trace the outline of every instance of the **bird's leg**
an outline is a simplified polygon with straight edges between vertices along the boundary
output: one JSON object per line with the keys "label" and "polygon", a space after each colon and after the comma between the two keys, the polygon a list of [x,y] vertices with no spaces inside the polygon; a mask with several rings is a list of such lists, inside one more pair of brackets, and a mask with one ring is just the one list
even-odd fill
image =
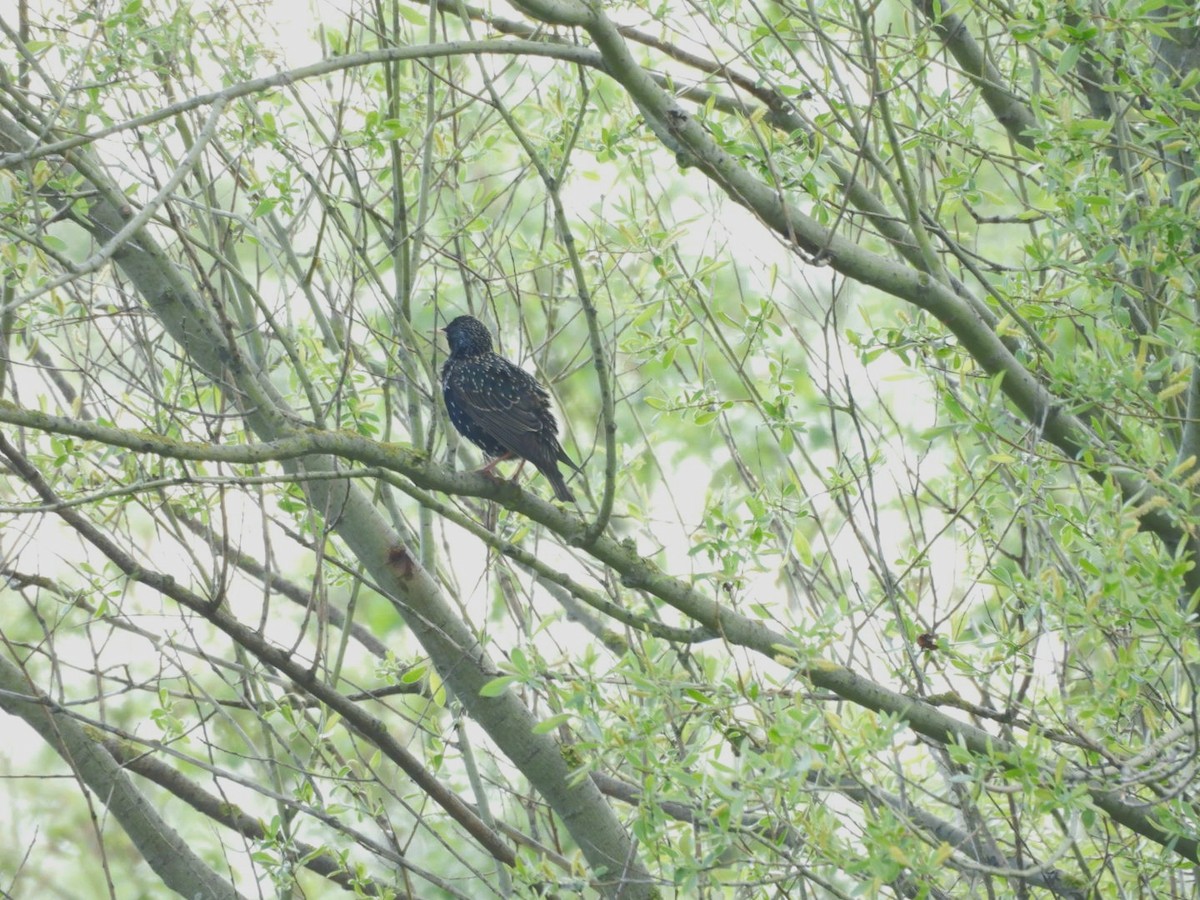
{"label": "bird's leg", "polygon": [[[490,478],[499,479],[498,475],[494,470],[496,465],[501,462],[515,458],[513,453],[507,452],[492,459],[483,467],[476,471]],[[520,457],[520,464],[509,481],[516,483],[523,470],[526,460]]]}
{"label": "bird's leg", "polygon": [[492,459],[477,472],[491,477],[495,477],[494,469],[497,464],[508,459],[512,458],[512,454],[506,451],[505,453]]}

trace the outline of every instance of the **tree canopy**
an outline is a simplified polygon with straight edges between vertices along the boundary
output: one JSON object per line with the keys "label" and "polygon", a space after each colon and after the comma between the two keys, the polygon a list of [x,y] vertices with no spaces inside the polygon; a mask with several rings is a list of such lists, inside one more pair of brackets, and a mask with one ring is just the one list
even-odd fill
{"label": "tree canopy", "polygon": [[[1196,692],[1200,305],[1197,299],[1200,30],[1191,3],[1000,4],[727,2],[640,4],[569,0],[272,3],[20,3],[0,16],[0,511],[0,700],[5,732],[0,890],[19,898],[57,886],[77,896],[199,896],[1192,897],[1200,858]],[[539,474],[502,461],[493,473],[449,424],[441,395],[442,327],[462,313],[484,321],[502,352],[549,388],[576,473],[564,504]]]}

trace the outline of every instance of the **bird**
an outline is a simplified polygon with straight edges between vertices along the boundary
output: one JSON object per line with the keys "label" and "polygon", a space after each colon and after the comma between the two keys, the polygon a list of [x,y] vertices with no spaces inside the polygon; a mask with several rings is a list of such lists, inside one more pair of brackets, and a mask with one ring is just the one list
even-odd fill
{"label": "bird", "polygon": [[568,502],[576,500],[557,465],[560,461],[577,472],[582,471],[564,451],[557,436],[558,426],[549,404],[549,394],[533,376],[493,351],[491,334],[480,321],[468,314],[454,319],[443,328],[450,352],[443,366],[441,381],[444,401],[451,422],[459,433],[481,449],[490,460],[481,471],[489,474],[499,461],[515,458],[529,461],[548,479],[558,500]]}

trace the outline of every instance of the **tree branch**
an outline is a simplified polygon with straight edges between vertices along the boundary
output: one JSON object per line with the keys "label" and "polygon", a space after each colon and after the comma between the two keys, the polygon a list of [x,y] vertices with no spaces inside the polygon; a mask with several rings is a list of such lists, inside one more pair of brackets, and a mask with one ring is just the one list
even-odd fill
{"label": "tree branch", "polygon": [[34,686],[25,673],[7,659],[0,657],[0,708],[26,722],[62,757],[83,783],[104,803],[142,856],[167,887],[186,897],[202,896],[214,900],[237,900],[243,896],[197,856],[145,796],[135,788],[117,760],[87,735],[83,727]]}

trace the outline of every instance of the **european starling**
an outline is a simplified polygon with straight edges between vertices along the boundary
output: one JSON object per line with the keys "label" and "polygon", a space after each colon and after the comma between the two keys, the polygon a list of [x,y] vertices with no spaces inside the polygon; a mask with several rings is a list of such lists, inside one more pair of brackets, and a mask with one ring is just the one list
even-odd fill
{"label": "european starling", "polygon": [[559,501],[574,501],[574,495],[567,487],[557,465],[560,460],[576,471],[580,469],[565,453],[557,437],[557,424],[549,405],[549,394],[531,375],[492,351],[491,336],[483,324],[471,316],[458,316],[444,328],[450,352],[442,370],[443,396],[450,419],[457,431],[481,449],[491,460],[482,470],[490,472],[498,461],[515,457],[530,461],[550,482]]}

